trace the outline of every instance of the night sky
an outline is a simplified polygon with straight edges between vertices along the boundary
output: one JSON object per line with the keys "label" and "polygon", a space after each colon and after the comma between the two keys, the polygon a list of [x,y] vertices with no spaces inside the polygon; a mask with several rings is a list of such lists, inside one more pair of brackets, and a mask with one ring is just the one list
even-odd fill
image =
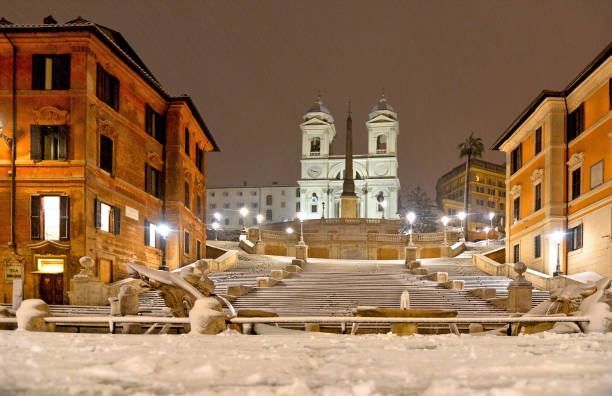
{"label": "night sky", "polygon": [[[354,153],[366,152],[366,117],[376,103],[383,87],[400,120],[399,153],[399,175],[403,190],[419,185],[433,195],[437,177],[458,164],[456,145],[472,131],[489,146],[542,89],[563,89],[612,39],[612,1],[397,1],[108,1],[2,1],[0,15],[15,23],[36,24],[50,13],[61,23],[79,16],[121,32],[167,91],[176,95],[186,93],[193,97],[222,152],[209,154],[209,186],[241,184],[245,179],[250,184],[295,183],[298,178],[301,137],[299,123],[320,90],[336,121],[337,140],[334,144],[335,153],[342,154],[344,145],[346,101],[352,100]],[[486,151],[485,160],[504,162],[502,153]]]}

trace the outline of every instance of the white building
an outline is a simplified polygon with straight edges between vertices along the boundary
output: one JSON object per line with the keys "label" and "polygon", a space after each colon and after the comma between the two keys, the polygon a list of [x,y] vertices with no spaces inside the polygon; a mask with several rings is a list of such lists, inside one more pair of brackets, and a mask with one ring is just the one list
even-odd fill
{"label": "white building", "polygon": [[[353,164],[355,183],[355,192],[358,198],[358,215],[363,218],[398,218],[398,196],[400,185],[397,173],[398,166],[397,155],[397,137],[399,133],[399,124],[396,111],[387,103],[384,93],[369,115],[366,125],[368,133],[368,154],[353,154]],[[340,218],[340,196],[342,192],[345,163],[345,155],[335,155],[329,151],[336,133],[334,118],[318,97],[313,105],[304,116],[301,124],[302,142],[301,178],[298,182],[301,194],[301,207],[307,218]]]}
{"label": "white building", "polygon": [[[256,215],[261,214],[264,218],[262,224],[293,220],[299,210],[299,189],[295,186],[273,184],[269,186],[209,187],[207,191],[207,225],[217,221],[214,217],[217,212],[220,216],[219,225],[224,229],[240,229],[244,226],[249,227],[257,224]],[[242,217],[239,210],[245,206],[249,212],[247,216]]]}

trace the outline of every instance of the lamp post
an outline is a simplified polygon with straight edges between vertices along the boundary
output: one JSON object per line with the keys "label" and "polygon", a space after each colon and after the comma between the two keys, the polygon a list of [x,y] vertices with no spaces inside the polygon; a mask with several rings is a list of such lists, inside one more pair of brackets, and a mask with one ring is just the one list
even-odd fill
{"label": "lamp post", "polygon": [[490,227],[485,227],[484,230],[486,234],[486,245],[490,244],[489,243],[488,236],[488,234],[491,229]]}
{"label": "lamp post", "polygon": [[444,241],[443,245],[446,246],[448,246],[446,227],[449,221],[449,219],[447,216],[443,216],[441,219],[442,224],[443,222],[444,230]]}
{"label": "lamp post", "polygon": [[249,212],[247,208],[245,207],[243,207],[239,209],[239,212],[242,218],[243,227],[239,240],[242,240],[247,239],[247,231],[246,226],[245,219]]}
{"label": "lamp post", "polygon": [[466,234],[464,228],[464,220],[466,219],[467,215],[464,211],[460,211],[457,216],[460,220],[461,224],[461,231],[463,240],[466,241],[466,237],[465,239]]}
{"label": "lamp post", "polygon": [[291,235],[294,231],[293,228],[289,227],[286,229],[287,234]]}
{"label": "lamp post", "polygon": [[493,230],[493,220],[495,216],[495,213],[494,212],[490,212],[488,215],[488,217],[490,221],[490,230]]}
{"label": "lamp post", "polygon": [[298,218],[300,222],[300,241],[297,243],[300,245],[305,245],[305,243],[303,237],[303,224],[304,216],[305,218],[304,212],[299,212],[297,215]]}
{"label": "lamp post", "polygon": [[215,239],[217,242],[218,238],[218,234],[219,224],[218,222],[213,222],[212,225],[212,227],[215,232]]}
{"label": "lamp post", "polygon": [[261,224],[263,220],[263,215],[259,214],[256,217],[256,219],[258,223],[258,238],[257,243],[261,243]]}
{"label": "lamp post", "polygon": [[170,230],[167,224],[162,224],[157,227],[157,231],[160,235],[162,237],[161,242],[162,240],[162,262],[160,268],[159,266],[159,270],[168,271],[169,271],[169,268],[166,263],[166,249],[167,235],[168,237]]}
{"label": "lamp post", "polygon": [[382,208],[382,214],[381,218],[383,219],[385,218],[384,215],[387,204],[384,200],[380,202],[380,204]]}
{"label": "lamp post", "polygon": [[560,245],[564,237],[564,233],[560,230],[559,230],[555,232],[554,232],[552,236],[553,241],[556,243],[557,247],[556,268],[555,273],[554,271],[553,276],[559,276],[564,274],[561,270],[560,261]]}
{"label": "lamp post", "polygon": [[414,246],[413,241],[413,224],[416,219],[416,214],[412,211],[408,213],[406,217],[410,225],[410,227],[409,234],[410,232],[409,246]]}
{"label": "lamp post", "polygon": [[325,217],[325,202],[322,202],[322,214],[321,219],[324,219]]}

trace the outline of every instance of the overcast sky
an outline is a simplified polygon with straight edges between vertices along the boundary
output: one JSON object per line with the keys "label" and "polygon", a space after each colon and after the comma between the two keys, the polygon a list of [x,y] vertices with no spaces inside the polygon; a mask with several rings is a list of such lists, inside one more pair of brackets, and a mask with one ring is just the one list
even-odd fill
{"label": "overcast sky", "polygon": [[[352,100],[354,153],[366,152],[366,117],[384,89],[391,105],[397,110],[400,124],[398,147],[400,181],[403,189],[419,185],[433,195],[437,177],[460,163],[455,146],[472,131],[483,139],[487,148],[542,89],[562,90],[612,39],[612,1],[252,1],[132,1],[45,1],[3,0],[0,15],[15,23],[39,23],[50,13],[61,23],[78,16],[120,31],[170,94],[191,94],[222,151],[208,155],[209,186],[241,184],[245,179],[249,184],[294,183],[299,178],[300,120],[321,89],[324,103],[336,118],[337,142],[333,145],[337,153],[344,153],[346,101]],[[503,154],[486,150],[485,159],[503,163]]]}

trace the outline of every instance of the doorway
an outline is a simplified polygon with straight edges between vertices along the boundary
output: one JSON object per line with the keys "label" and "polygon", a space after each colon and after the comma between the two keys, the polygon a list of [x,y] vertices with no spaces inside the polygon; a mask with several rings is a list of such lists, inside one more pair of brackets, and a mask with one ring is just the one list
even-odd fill
{"label": "doorway", "polygon": [[113,280],[112,265],[112,261],[107,259],[100,258],[99,261],[99,280],[107,284],[112,282]]}
{"label": "doorway", "polygon": [[40,279],[40,283],[39,292],[40,298],[44,301],[49,304],[63,304],[63,273],[52,274],[50,273],[42,273]]}

